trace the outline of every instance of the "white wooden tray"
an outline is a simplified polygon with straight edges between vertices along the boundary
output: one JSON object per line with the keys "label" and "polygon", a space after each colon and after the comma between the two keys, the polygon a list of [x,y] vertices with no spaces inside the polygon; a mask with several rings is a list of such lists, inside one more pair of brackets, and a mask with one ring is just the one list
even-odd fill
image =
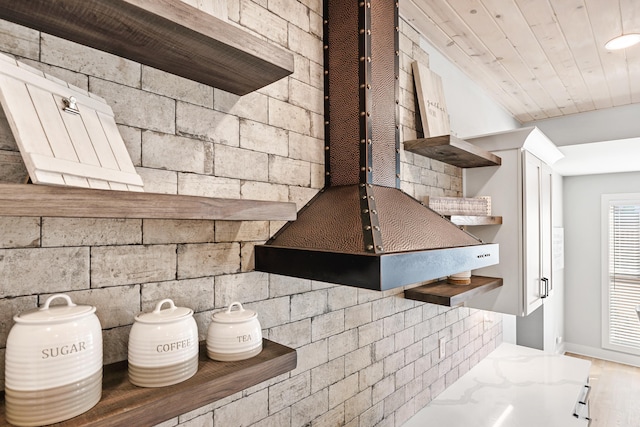
{"label": "white wooden tray", "polygon": [[131,191],[143,191],[143,181],[136,171],[115,123],[113,111],[104,99],[39,71],[8,56],[0,54],[0,102],[3,108],[30,177],[33,183]]}

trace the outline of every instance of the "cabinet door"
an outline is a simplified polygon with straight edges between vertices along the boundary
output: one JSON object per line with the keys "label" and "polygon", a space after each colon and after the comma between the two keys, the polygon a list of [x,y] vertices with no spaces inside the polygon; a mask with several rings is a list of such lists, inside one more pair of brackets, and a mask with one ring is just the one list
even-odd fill
{"label": "cabinet door", "polygon": [[546,291],[546,297],[551,296],[553,290],[552,265],[552,202],[553,198],[552,189],[552,173],[551,169],[548,165],[541,163],[540,177],[541,181],[540,201],[541,205],[540,208],[541,210],[540,215],[541,221],[540,250],[541,274],[542,278],[547,280],[547,288],[542,291]]}
{"label": "cabinet door", "polygon": [[541,247],[542,213],[542,189],[541,185],[542,173],[542,162],[527,151],[523,151],[523,224],[524,242],[523,254],[524,258],[523,267],[523,282],[524,314],[527,315],[532,312],[542,304],[542,297],[544,293],[544,285],[542,279]]}

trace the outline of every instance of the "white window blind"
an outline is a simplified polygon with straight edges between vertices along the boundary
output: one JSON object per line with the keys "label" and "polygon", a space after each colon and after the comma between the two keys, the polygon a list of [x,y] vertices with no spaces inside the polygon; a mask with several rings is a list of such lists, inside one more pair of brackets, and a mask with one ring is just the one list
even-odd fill
{"label": "white window blind", "polygon": [[604,312],[603,326],[605,326],[603,346],[617,350],[640,354],[640,322],[635,308],[640,304],[640,195],[626,195],[635,197],[619,199],[607,199],[608,222],[607,239],[602,242],[608,245],[607,256],[603,263],[606,267],[605,282],[603,287],[606,292],[604,302],[606,306]]}

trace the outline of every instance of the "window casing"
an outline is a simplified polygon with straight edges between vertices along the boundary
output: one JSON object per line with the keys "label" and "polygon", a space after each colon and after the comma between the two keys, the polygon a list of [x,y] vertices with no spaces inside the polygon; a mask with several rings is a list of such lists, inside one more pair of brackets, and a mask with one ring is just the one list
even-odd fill
{"label": "window casing", "polygon": [[633,354],[640,355],[640,322],[636,309],[640,304],[640,194],[602,194],[602,291],[602,344],[604,348]]}

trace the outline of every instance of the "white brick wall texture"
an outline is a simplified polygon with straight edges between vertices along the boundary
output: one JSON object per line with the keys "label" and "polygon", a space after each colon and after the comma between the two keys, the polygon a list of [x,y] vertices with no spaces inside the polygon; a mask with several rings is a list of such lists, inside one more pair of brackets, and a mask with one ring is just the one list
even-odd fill
{"label": "white brick wall texture", "polygon": [[[297,349],[298,367],[293,371],[158,425],[162,426],[269,427],[336,426],[360,427],[399,426],[489,353],[502,339],[501,317],[464,308],[449,308],[405,300],[401,290],[374,292],[253,271],[253,247],[269,238],[283,223],[275,221],[230,222],[226,221],[27,218],[0,218],[0,367],[4,364],[6,340],[14,315],[43,303],[48,294],[65,291],[78,303],[95,305],[104,330],[105,364],[126,359],[128,334],[135,314],[151,310],[158,300],[172,297],[177,305],[192,307],[203,339],[212,313],[237,300],[258,312],[265,337]],[[190,2],[205,10],[214,4],[226,4],[229,21],[294,53],[295,73],[243,98],[115,56],[0,20],[0,50],[105,98],[112,107],[125,143],[148,191],[214,197],[291,201],[302,207],[324,184],[322,37],[322,0],[261,0]],[[461,194],[461,169],[410,153],[401,152],[403,189],[415,197]],[[419,48],[419,34],[401,20],[401,135],[406,138],[417,137],[410,61],[416,59],[428,64],[428,55]],[[17,151],[7,136],[6,120],[0,120],[0,150]],[[438,338],[445,338],[447,356],[439,359]],[[0,387],[4,386],[4,370],[0,370]]]}

